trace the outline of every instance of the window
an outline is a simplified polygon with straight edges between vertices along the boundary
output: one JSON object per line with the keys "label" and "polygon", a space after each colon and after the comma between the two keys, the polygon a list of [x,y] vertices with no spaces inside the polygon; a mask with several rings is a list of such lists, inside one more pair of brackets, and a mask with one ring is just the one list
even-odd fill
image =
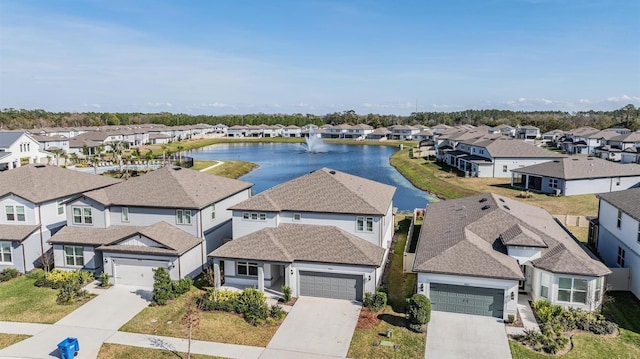
{"label": "window", "polygon": [[507,173],[508,171],[508,167],[507,165],[503,165],[503,170],[502,168],[503,173]]}
{"label": "window", "polygon": [[601,302],[601,287],[602,281],[601,277],[597,277],[595,281],[595,302]]}
{"label": "window", "polygon": [[92,212],[91,208],[87,207],[72,207],[73,217],[73,223],[76,224],[85,224],[90,225],[93,223],[92,218]]}
{"label": "window", "polygon": [[58,200],[57,203],[57,211],[58,215],[63,215],[65,213],[65,209],[64,205],[63,200]]}
{"label": "window", "polygon": [[0,242],[0,263],[12,263],[11,242],[9,241],[4,241]]}
{"label": "window", "polygon": [[20,206],[6,205],[5,208],[6,216],[6,220],[9,221],[19,221],[24,222],[26,219],[25,214],[25,210],[24,206]]}
{"label": "window", "polygon": [[121,218],[122,222],[129,222],[129,212],[128,207],[122,207],[121,214]]}
{"label": "window", "polygon": [[617,227],[620,228],[621,228],[622,215],[622,211],[620,210],[618,210],[617,217]]}
{"label": "window", "polygon": [[587,280],[583,279],[560,277],[558,283],[558,301],[586,304],[587,284]]}
{"label": "window", "polygon": [[618,246],[617,263],[618,265],[623,268],[625,267],[625,256],[626,252],[623,248],[619,247]]}
{"label": "window", "polygon": [[250,219],[250,214],[248,212],[244,212],[243,215],[243,219],[247,220]]}
{"label": "window", "polygon": [[365,232],[363,231],[369,232],[373,232],[373,218],[371,217],[357,217],[356,224],[356,231],[361,232]]}
{"label": "window", "polygon": [[546,299],[549,299],[550,276],[548,273],[547,273],[541,272],[540,283],[540,296]]}
{"label": "window", "polygon": [[252,276],[257,276],[258,274],[258,264],[253,262],[237,262],[237,274],[239,275]]}
{"label": "window", "polygon": [[176,210],[176,223],[179,224],[190,225],[191,223],[191,210],[187,210],[180,209]]}
{"label": "window", "polygon": [[640,221],[638,224],[638,230],[637,241],[640,242]]}
{"label": "window", "polygon": [[559,179],[551,178],[549,180],[549,187],[552,188],[558,188],[558,180]]}
{"label": "window", "polygon": [[266,213],[245,212],[244,212],[243,215],[243,219],[246,220],[252,220],[257,221],[255,220],[265,221],[266,219]]}
{"label": "window", "polygon": [[293,216],[293,220],[296,221],[301,221],[301,214],[299,213],[294,213]]}
{"label": "window", "polygon": [[84,266],[83,253],[83,246],[64,246],[65,258],[65,262],[67,266]]}
{"label": "window", "polygon": [[216,216],[215,211],[215,204],[212,204],[211,207],[211,219],[215,219]]}

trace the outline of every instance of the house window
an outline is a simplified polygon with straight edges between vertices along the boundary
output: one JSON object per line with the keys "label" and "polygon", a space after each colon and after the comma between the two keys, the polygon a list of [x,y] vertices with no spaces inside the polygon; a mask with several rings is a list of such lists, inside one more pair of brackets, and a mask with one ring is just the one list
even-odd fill
{"label": "house window", "polygon": [[357,217],[356,226],[356,231],[361,232],[373,232],[373,218],[371,217]]}
{"label": "house window", "polygon": [[4,241],[0,242],[0,263],[12,263],[11,242],[9,241]]}
{"label": "house window", "polygon": [[547,273],[541,272],[540,283],[540,296],[546,299],[549,299],[550,276],[548,273]]}
{"label": "house window", "polygon": [[25,214],[25,210],[24,206],[18,206],[8,205],[6,206],[5,207],[6,217],[7,221],[17,221],[24,222],[26,219]]}
{"label": "house window", "polygon": [[57,211],[58,215],[63,215],[65,212],[65,207],[63,201],[64,200],[58,200],[57,203]]}
{"label": "house window", "polygon": [[558,188],[558,180],[559,179],[551,178],[549,180],[549,187],[552,188]]}
{"label": "house window", "polygon": [[211,219],[215,219],[216,216],[215,211],[215,204],[212,204],[211,207]]}
{"label": "house window", "polygon": [[237,273],[238,275],[251,276],[257,276],[258,274],[258,264],[254,262],[237,262]]}
{"label": "house window", "polygon": [[618,247],[617,259],[616,261],[619,266],[623,268],[625,267],[625,256],[626,252],[624,248]]}
{"label": "house window", "polygon": [[301,221],[301,214],[299,213],[294,213],[293,216],[293,220],[296,221]]}
{"label": "house window", "polygon": [[503,165],[503,170],[502,168],[503,173],[507,173],[508,169],[508,166],[507,165]]}
{"label": "house window", "polygon": [[621,228],[622,216],[622,211],[620,210],[618,210],[617,217],[617,228]]}
{"label": "house window", "polygon": [[122,207],[121,218],[122,222],[129,222],[129,212],[128,207]]}
{"label": "house window", "polygon": [[73,219],[73,223],[76,224],[84,224],[91,225],[93,224],[92,217],[92,212],[91,208],[85,207],[72,207]]}
{"label": "house window", "polygon": [[602,281],[601,277],[597,277],[595,281],[595,302],[601,302],[601,287]]}
{"label": "house window", "polygon": [[187,210],[180,209],[176,210],[176,223],[179,224],[190,225],[191,223],[191,210]]}
{"label": "house window", "polygon": [[251,220],[258,221],[256,220],[265,221],[266,219],[266,213],[246,212],[244,212],[243,215],[243,219],[246,220]]}
{"label": "house window", "polygon": [[250,219],[250,214],[248,212],[244,212],[243,215],[243,219],[246,220]]}
{"label": "house window", "polygon": [[83,246],[64,246],[65,258],[65,264],[68,266],[84,266],[83,253]]}
{"label": "house window", "polygon": [[564,277],[560,277],[558,283],[558,301],[576,303],[586,304],[587,284],[587,280],[583,279],[572,278]]}

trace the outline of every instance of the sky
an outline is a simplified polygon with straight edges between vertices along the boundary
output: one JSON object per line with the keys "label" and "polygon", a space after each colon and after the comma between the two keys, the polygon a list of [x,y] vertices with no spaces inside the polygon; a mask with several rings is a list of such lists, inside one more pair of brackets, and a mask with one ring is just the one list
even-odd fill
{"label": "sky", "polygon": [[204,1],[126,0],[0,0],[0,108],[42,109],[57,112],[164,112],[198,114],[297,113],[318,115],[353,110],[360,114],[372,113],[406,115],[416,111],[448,112],[469,109],[548,110],[575,111],[618,109],[630,103],[640,107],[640,0],[431,0],[357,1],[339,0],[259,1],[231,0]]}

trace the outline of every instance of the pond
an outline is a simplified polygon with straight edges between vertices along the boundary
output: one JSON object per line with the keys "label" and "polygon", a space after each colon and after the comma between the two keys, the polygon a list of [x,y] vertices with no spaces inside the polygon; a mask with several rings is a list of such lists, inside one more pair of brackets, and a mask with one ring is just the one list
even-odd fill
{"label": "pond", "polygon": [[394,199],[394,206],[403,211],[410,211],[416,208],[425,208],[428,202],[437,201],[437,199],[427,193],[416,188],[394,168],[389,163],[389,157],[399,148],[387,146],[355,145],[326,144],[327,152],[319,153],[309,153],[303,145],[298,143],[229,143],[209,146],[189,151],[185,154],[197,160],[237,160],[256,163],[259,167],[239,179],[254,183],[253,193],[256,194],[274,186],[318,169],[326,167],[397,187]]}

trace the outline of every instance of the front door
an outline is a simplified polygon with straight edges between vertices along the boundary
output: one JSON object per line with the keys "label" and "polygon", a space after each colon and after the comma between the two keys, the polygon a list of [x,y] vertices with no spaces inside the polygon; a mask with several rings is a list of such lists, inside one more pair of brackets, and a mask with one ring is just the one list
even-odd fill
{"label": "front door", "polygon": [[527,266],[525,265],[520,265],[521,270],[525,278],[524,280],[519,281],[519,290],[520,292],[524,292],[525,290],[525,286],[527,275]]}

